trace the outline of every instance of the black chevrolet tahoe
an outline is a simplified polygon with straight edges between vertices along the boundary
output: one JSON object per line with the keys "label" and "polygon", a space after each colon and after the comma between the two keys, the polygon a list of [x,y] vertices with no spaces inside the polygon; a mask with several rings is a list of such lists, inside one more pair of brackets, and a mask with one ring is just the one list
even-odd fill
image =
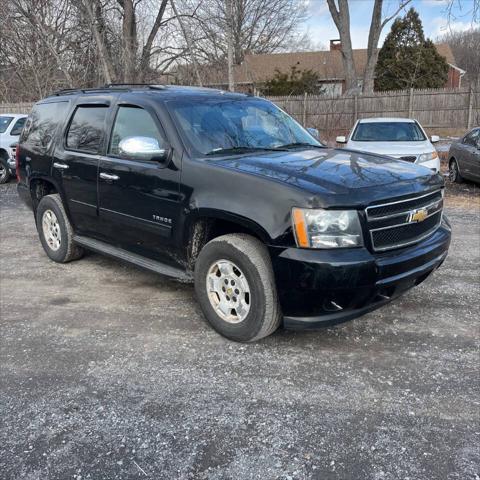
{"label": "black chevrolet tahoe", "polygon": [[269,335],[282,324],[288,328],[312,328],[348,320],[380,307],[428,277],[446,259],[452,231],[443,213],[443,178],[429,169],[391,158],[349,150],[327,148],[282,110],[265,99],[211,89],[152,85],[109,85],[99,89],[61,91],[37,103],[28,118],[16,151],[19,194],[33,209],[40,240],[47,255],[57,263],[79,259],[86,248],[183,281],[194,281],[197,299],[208,322],[221,334],[236,341],[252,341]]}

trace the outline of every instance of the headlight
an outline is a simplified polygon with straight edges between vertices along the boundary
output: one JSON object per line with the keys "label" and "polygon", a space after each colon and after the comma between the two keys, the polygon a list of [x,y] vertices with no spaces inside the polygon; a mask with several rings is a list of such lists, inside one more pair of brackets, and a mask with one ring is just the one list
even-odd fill
{"label": "headlight", "polygon": [[297,246],[304,248],[338,248],[357,247],[363,245],[362,232],[358,212],[354,210],[332,210],[292,208],[292,221],[294,229]]}
{"label": "headlight", "polygon": [[438,155],[437,151],[436,151],[429,153],[421,154],[418,159],[418,163],[421,163],[436,159],[437,157],[438,159]]}

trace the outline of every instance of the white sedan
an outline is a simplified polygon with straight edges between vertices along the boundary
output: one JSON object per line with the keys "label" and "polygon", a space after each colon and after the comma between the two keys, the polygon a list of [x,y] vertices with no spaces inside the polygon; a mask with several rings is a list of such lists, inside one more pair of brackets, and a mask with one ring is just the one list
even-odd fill
{"label": "white sedan", "polygon": [[358,120],[348,137],[342,136],[336,137],[337,143],[345,144],[349,149],[385,155],[421,165],[429,168],[436,172],[440,171],[440,162],[438,154],[432,143],[439,142],[439,137],[434,135],[429,139],[423,128],[416,120],[403,118],[370,118]]}

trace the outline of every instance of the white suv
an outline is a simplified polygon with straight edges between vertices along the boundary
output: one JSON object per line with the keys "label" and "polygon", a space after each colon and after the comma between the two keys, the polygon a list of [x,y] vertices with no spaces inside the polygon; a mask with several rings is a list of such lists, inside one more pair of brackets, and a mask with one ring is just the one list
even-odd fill
{"label": "white suv", "polygon": [[435,135],[429,139],[423,128],[416,120],[403,118],[368,118],[357,121],[349,137],[341,136],[336,137],[337,143],[343,143],[349,149],[390,156],[396,158],[427,167],[436,172],[440,171],[440,162],[438,154],[435,148],[432,144],[439,141],[439,137]]}
{"label": "white suv", "polygon": [[15,174],[15,149],[14,145],[18,142],[20,134],[22,130],[27,117],[25,114],[0,114],[0,184],[8,182],[11,176]]}

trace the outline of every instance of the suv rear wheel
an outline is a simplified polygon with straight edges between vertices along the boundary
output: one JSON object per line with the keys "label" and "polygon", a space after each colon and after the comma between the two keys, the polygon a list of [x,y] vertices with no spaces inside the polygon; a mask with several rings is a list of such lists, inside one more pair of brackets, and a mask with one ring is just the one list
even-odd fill
{"label": "suv rear wheel", "polygon": [[83,254],[83,249],[73,242],[73,230],[67,216],[59,194],[51,194],[43,197],[38,206],[36,214],[37,228],[42,245],[49,258],[58,263],[65,263],[80,258]]}
{"label": "suv rear wheel", "polygon": [[271,263],[268,251],[264,244],[254,237],[244,234],[229,234],[211,240],[201,251],[195,265],[195,290],[204,315],[215,330],[227,338],[237,341],[254,341],[267,336],[274,332],[280,324],[281,315]]}

